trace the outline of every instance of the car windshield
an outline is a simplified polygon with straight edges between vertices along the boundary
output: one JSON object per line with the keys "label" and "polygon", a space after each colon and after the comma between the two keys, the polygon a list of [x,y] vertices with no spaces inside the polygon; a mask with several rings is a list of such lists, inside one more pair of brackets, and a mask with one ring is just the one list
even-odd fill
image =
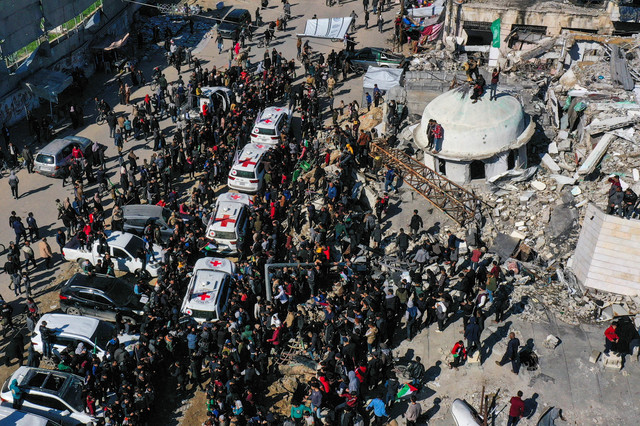
{"label": "car windshield", "polygon": [[73,378],[70,385],[62,396],[63,400],[77,411],[81,413],[84,409],[84,404],[82,396],[83,390],[83,386],[82,381],[75,378]]}
{"label": "car windshield", "polygon": [[50,155],[40,154],[38,154],[35,161],[42,164],[53,164],[54,162],[54,157]]}
{"label": "car windshield", "polygon": [[190,309],[191,311],[191,316],[198,319],[206,321],[214,321],[218,319],[217,314],[215,310],[211,311],[198,310]]}
{"label": "car windshield", "polygon": [[231,15],[227,17],[227,21],[231,22],[232,23],[237,23],[241,22],[244,15],[245,14],[239,14],[235,15]]}
{"label": "car windshield", "polygon": [[100,349],[105,350],[107,343],[114,335],[115,327],[109,323],[102,321],[100,321],[94,333],[91,337],[91,341]]}
{"label": "car windshield", "polygon": [[226,231],[215,231],[214,239],[227,240],[235,240],[236,236],[234,232]]}
{"label": "car windshield", "polygon": [[236,170],[236,174],[235,177],[240,178],[247,178],[251,179],[255,178],[254,173],[254,172],[238,170]]}
{"label": "car windshield", "polygon": [[276,133],[275,129],[273,128],[264,128],[258,127],[257,129],[257,133],[263,135],[275,135]]}
{"label": "car windshield", "polygon": [[114,281],[113,285],[107,292],[107,294],[115,303],[119,307],[132,305],[131,304],[136,300],[133,290],[132,286],[125,282],[118,279]]}
{"label": "car windshield", "polygon": [[143,250],[144,249],[144,245],[142,239],[136,236],[132,236],[132,237],[125,247],[125,249],[129,255],[134,256],[136,256],[139,250]]}

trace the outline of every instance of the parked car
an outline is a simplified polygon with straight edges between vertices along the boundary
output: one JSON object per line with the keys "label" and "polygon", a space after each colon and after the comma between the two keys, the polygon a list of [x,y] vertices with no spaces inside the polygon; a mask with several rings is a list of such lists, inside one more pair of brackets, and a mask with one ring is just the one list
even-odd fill
{"label": "parked car", "polygon": [[369,66],[397,68],[402,67],[409,63],[405,57],[395,53],[388,49],[380,48],[367,47],[351,52],[346,52],[346,59],[351,65],[354,70],[360,72],[366,72]]}
{"label": "parked car", "polygon": [[[147,224],[152,221],[160,228],[160,232],[163,240],[167,240],[173,233],[174,229],[168,225],[169,218],[171,217],[172,211],[165,207],[154,205],[142,204],[136,205],[127,205],[123,206],[123,227],[124,231],[138,235],[142,235]],[[187,215],[179,215],[184,221],[189,219]]]}
{"label": "parked car", "polygon": [[53,352],[57,357],[69,345],[75,349],[79,343],[82,343],[89,353],[93,351],[103,359],[107,351],[107,344],[109,340],[118,335],[119,343],[123,343],[128,350],[132,350],[134,345],[138,340],[139,336],[126,334],[118,334],[117,331],[114,325],[96,318],[85,317],[65,314],[55,314],[49,313],[42,315],[38,321],[34,330],[31,335],[31,342],[35,350],[40,353],[43,353],[43,348],[42,339],[39,329],[43,322],[47,323],[46,327],[54,332],[55,338],[53,342]]}
{"label": "parked car", "polygon": [[239,32],[243,25],[250,24],[251,22],[251,16],[249,11],[245,9],[233,9],[220,21],[218,31],[223,38],[233,38],[236,30],[236,28]]}
{"label": "parked car", "polygon": [[0,425],[29,426],[61,426],[60,424],[41,416],[23,411],[18,410],[5,406],[0,406]]}
{"label": "parked car", "polygon": [[256,193],[262,188],[264,177],[266,171],[262,159],[272,145],[250,143],[245,145],[237,159],[232,166],[229,172],[227,184],[229,188],[240,192],[249,193]]}
{"label": "parked car", "polygon": [[214,246],[213,252],[219,253],[225,255],[233,255],[241,252],[244,246],[244,239],[246,235],[249,223],[249,215],[248,208],[252,203],[250,198],[247,194],[243,194],[227,192],[218,197],[213,213],[211,215],[207,226],[206,237],[211,240]]}
{"label": "parked car", "polygon": [[62,287],[59,296],[61,310],[70,315],[83,315],[98,318],[105,321],[116,322],[117,315],[132,324],[136,324],[142,319],[144,306],[149,298],[145,295],[139,296],[135,294],[133,285],[121,279],[105,275],[88,275],[76,272]]}
{"label": "parked car", "polygon": [[23,392],[23,399],[21,410],[43,416],[65,426],[75,426],[85,424],[97,424],[97,419],[84,411],[83,387],[83,377],[64,372],[24,366],[20,366],[5,382],[0,393],[0,397],[5,404],[13,404],[13,398],[9,387],[12,381],[16,380],[18,385]]}
{"label": "parked car", "polygon": [[235,264],[227,259],[206,257],[196,261],[190,281],[181,308],[181,313],[191,316],[197,323],[218,321],[227,309],[227,305],[232,288],[232,275],[236,272]]}
{"label": "parked car", "polygon": [[287,133],[292,119],[292,112],[289,108],[272,106],[264,109],[257,117],[250,135],[250,141],[259,144],[270,144],[274,145],[279,143],[281,133]]}
{"label": "parked car", "polygon": [[[142,238],[130,233],[125,233],[117,231],[105,231],[107,238],[108,250],[114,264],[114,269],[127,272],[139,274],[142,268],[142,262],[137,256],[139,250],[143,249],[144,245]],[[62,253],[64,258],[69,261],[76,261],[81,264],[87,261],[92,265],[96,264],[98,259],[103,259],[104,255],[99,250],[99,241],[94,241],[89,249],[83,249],[81,244],[77,237],[73,237],[64,247]],[[163,249],[158,245],[154,244],[152,249],[155,259],[154,261],[148,253],[147,260],[146,271],[153,277],[157,277],[163,253]]]}
{"label": "parked car", "polygon": [[68,136],[62,139],[56,139],[48,144],[39,151],[37,153],[34,160],[34,171],[43,175],[52,177],[56,177],[60,176],[64,168],[70,164],[72,157],[72,151],[75,146],[81,149],[84,155],[91,146],[93,142],[87,138],[75,136]]}
{"label": "parked car", "polygon": [[233,90],[223,86],[206,86],[201,88],[201,95],[197,98],[198,102],[197,108],[186,111],[179,116],[180,120],[189,120],[198,122],[202,122],[202,108],[204,104],[208,104],[211,111],[220,108],[225,114],[229,111],[231,106],[236,100]]}

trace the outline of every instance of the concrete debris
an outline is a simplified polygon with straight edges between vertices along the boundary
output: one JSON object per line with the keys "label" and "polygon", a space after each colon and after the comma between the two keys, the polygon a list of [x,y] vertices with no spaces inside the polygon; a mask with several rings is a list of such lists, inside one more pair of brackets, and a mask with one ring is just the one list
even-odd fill
{"label": "concrete debris", "polygon": [[551,211],[550,221],[544,231],[549,234],[551,238],[558,238],[568,233],[573,229],[578,217],[578,212],[573,208],[564,204],[555,206]]}
{"label": "concrete debris", "polygon": [[593,349],[589,359],[589,362],[595,364],[597,363],[600,357],[601,353],[601,352]]}
{"label": "concrete debris", "polygon": [[560,343],[560,339],[553,335],[548,335],[544,342],[544,346],[550,349],[555,349]]}
{"label": "concrete debris", "polygon": [[615,369],[619,370],[622,369],[622,358],[620,355],[611,353],[609,354],[603,354],[602,358],[603,365],[607,368]]}
{"label": "concrete debris", "polygon": [[587,175],[593,172],[611,144],[615,140],[616,136],[612,134],[606,134],[598,143],[594,149],[589,155],[582,165],[578,170],[578,175]]}
{"label": "concrete debris", "polygon": [[544,191],[546,188],[547,187],[545,183],[536,180],[531,182],[531,187],[539,191]]}
{"label": "concrete debris", "polygon": [[561,169],[548,153],[546,153],[540,157],[543,165],[553,173],[557,173],[561,171]]}

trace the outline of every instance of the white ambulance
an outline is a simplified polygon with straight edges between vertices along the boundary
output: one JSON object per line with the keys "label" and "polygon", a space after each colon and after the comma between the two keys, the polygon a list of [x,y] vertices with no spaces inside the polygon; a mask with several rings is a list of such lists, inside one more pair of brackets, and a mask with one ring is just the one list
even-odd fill
{"label": "white ambulance", "polygon": [[196,261],[193,271],[181,309],[181,313],[191,316],[198,323],[219,321],[226,310],[230,294],[232,290],[232,278],[236,271],[235,264],[229,260],[221,258],[206,257]]}
{"label": "white ambulance", "polygon": [[250,141],[256,143],[277,144],[280,138],[280,133],[287,133],[291,122],[292,111],[288,108],[282,107],[268,107],[260,113],[257,117],[252,131]]}
{"label": "white ambulance", "polygon": [[238,253],[242,248],[243,242],[249,226],[249,207],[252,203],[251,198],[246,194],[231,192],[227,192],[218,197],[214,210],[209,220],[206,233],[206,237],[213,242],[213,251],[225,255],[233,255]]}
{"label": "white ambulance", "polygon": [[238,191],[249,193],[256,193],[261,189],[265,172],[265,168],[262,159],[271,146],[266,144],[258,143],[249,143],[244,147],[234,163],[228,175],[228,188]]}

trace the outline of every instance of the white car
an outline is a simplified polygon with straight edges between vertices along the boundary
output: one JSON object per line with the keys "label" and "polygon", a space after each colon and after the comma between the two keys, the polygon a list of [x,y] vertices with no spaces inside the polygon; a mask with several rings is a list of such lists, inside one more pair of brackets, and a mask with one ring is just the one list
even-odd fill
{"label": "white car", "polygon": [[[42,316],[36,325],[31,338],[31,342],[35,350],[40,353],[43,353],[43,348],[42,339],[40,333],[40,327],[45,320],[47,323],[46,327],[54,333],[55,337],[53,344],[53,353],[58,356],[67,346],[71,344],[75,350],[78,343],[82,342],[89,353],[95,349],[97,355],[103,359],[106,354],[106,350],[107,342],[117,334],[115,326],[110,323],[95,318],[63,314],[55,314],[49,313]],[[121,334],[117,336],[120,343],[125,345],[126,350],[131,351],[140,337],[136,335]]]}
{"label": "white car", "polygon": [[228,192],[220,195],[216,201],[216,205],[207,226],[206,237],[212,241],[214,248],[214,252],[226,255],[234,255],[242,250],[246,233],[249,225],[249,215],[248,208],[252,203],[251,198],[246,194],[234,193]]}
{"label": "white car", "polygon": [[[13,404],[13,397],[9,387],[13,380],[16,380],[19,387],[23,393],[23,399],[21,410],[48,418],[64,426],[93,425],[97,423],[97,419],[84,412],[83,387],[83,379],[79,376],[65,372],[21,366],[5,381],[0,394],[3,404]],[[14,423],[7,423],[3,420],[0,424],[16,424]],[[99,412],[103,412],[100,407]]]}
{"label": "white car", "polygon": [[275,145],[279,141],[281,133],[288,133],[292,115],[290,108],[280,107],[268,107],[260,113],[257,117],[251,134],[250,141],[256,143],[262,143]]}
{"label": "white car", "polygon": [[18,410],[5,406],[0,406],[0,425],[5,425],[3,424],[18,426],[60,426],[60,424],[41,416]]}
{"label": "white car", "polygon": [[[144,248],[144,242],[141,238],[133,234],[116,231],[105,231],[109,252],[113,262],[115,270],[123,271],[133,273],[139,273],[142,268],[142,262],[137,256],[138,251]],[[89,249],[83,249],[78,239],[74,237],[65,245],[62,251],[64,258],[69,261],[76,261],[81,264],[87,261],[92,265],[96,265],[98,259],[103,259],[104,255],[99,252],[99,242],[96,240]],[[154,244],[152,250],[154,255],[147,254],[147,260],[146,271],[153,277],[157,277],[159,271],[161,267],[160,263],[164,255],[162,247],[158,245]]]}
{"label": "white car", "polygon": [[181,312],[190,316],[198,323],[218,321],[227,308],[227,304],[232,287],[231,283],[232,277],[236,270],[234,263],[227,259],[219,258],[206,257],[196,261],[188,288],[181,308]]}
{"label": "white car", "polygon": [[239,192],[252,193],[258,192],[262,186],[265,173],[265,168],[262,161],[263,157],[273,145],[249,143],[244,147],[234,163],[228,175],[228,187]]}

